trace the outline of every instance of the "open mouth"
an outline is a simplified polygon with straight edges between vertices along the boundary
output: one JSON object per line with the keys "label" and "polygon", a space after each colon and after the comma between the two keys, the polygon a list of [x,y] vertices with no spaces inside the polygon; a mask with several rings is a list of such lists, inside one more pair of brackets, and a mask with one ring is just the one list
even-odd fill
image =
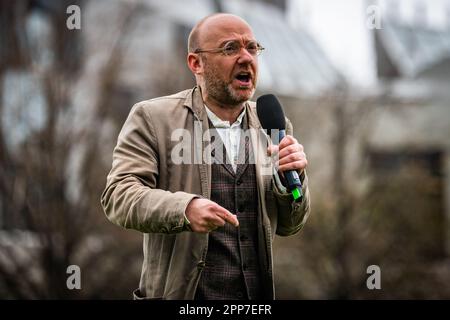
{"label": "open mouth", "polygon": [[235,78],[238,82],[240,86],[248,86],[251,84],[251,80],[252,78],[250,73],[248,72],[239,72],[235,77]]}

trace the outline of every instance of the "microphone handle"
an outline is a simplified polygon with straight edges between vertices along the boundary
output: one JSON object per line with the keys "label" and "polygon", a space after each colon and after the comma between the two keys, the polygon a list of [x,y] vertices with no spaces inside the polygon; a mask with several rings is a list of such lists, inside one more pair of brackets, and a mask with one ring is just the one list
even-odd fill
{"label": "microphone handle", "polygon": [[[301,192],[302,186],[301,181],[299,177],[298,172],[295,170],[290,170],[288,171],[284,171],[284,176],[287,183],[287,188],[289,192],[291,192],[295,200],[299,200],[302,196],[302,190]],[[286,135],[285,130],[279,130],[279,143]]]}

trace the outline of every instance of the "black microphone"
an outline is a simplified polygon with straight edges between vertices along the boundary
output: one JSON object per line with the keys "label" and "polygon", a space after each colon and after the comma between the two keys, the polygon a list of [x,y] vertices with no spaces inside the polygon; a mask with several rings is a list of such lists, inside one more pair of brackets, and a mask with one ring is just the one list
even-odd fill
{"label": "black microphone", "polygon": [[[285,136],[285,118],[283,110],[279,101],[273,94],[261,95],[257,100],[256,105],[258,117],[264,129],[267,130],[269,135],[271,130],[279,130],[279,137],[278,144]],[[293,197],[296,201],[302,198],[302,190],[301,192],[302,185],[297,171],[293,170],[283,172],[288,185],[287,189],[292,193]]]}

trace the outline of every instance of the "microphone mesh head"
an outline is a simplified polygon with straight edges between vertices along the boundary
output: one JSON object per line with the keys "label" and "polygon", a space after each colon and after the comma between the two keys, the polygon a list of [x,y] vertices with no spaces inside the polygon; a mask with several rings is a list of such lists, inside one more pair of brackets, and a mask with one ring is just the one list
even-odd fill
{"label": "microphone mesh head", "polygon": [[261,123],[263,128],[267,130],[276,129],[281,130],[285,130],[285,118],[283,110],[279,101],[273,94],[261,95],[257,100],[256,105],[258,117]]}

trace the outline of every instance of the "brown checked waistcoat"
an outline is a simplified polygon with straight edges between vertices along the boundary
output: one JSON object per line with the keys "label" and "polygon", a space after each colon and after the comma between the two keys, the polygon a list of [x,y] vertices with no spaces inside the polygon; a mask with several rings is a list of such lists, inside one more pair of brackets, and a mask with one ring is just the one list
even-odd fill
{"label": "brown checked waistcoat", "polygon": [[[257,214],[257,189],[254,164],[249,164],[250,141],[241,134],[241,140],[239,152],[239,161],[235,171],[226,157],[225,146],[220,157],[213,152],[214,161],[211,167],[211,200],[237,215],[240,224],[238,228],[226,223],[224,227],[219,228],[209,233],[209,242],[205,265],[199,283],[196,294],[196,299],[262,299],[260,264],[258,253]],[[243,126],[244,130],[248,128],[247,117],[244,117]],[[219,134],[214,134],[215,138],[220,138]],[[209,127],[213,127],[211,121]]]}

